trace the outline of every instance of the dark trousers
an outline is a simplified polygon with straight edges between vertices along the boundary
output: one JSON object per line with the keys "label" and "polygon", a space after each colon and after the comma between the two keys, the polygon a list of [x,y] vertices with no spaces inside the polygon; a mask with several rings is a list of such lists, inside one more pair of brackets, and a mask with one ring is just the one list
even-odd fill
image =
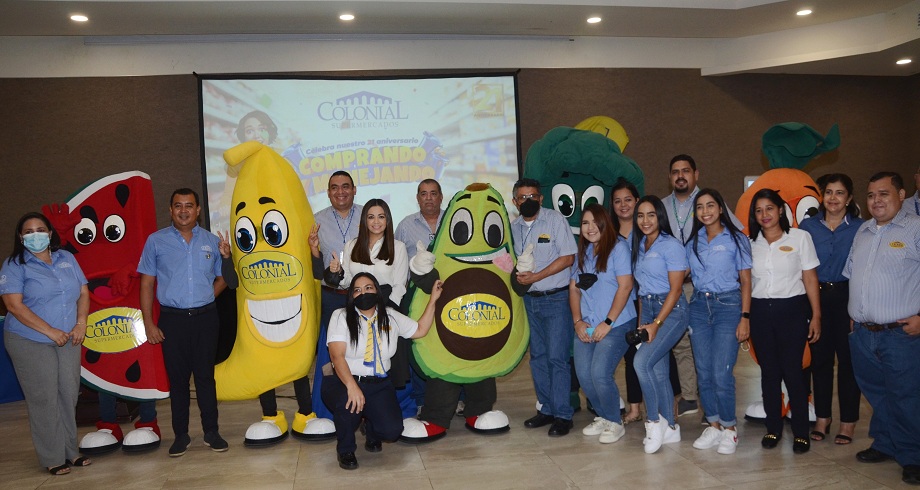
{"label": "dark trousers", "polygon": [[478,416],[491,410],[497,398],[496,382],[494,378],[488,378],[475,383],[465,384],[452,383],[436,378],[430,378],[427,384],[425,403],[421,413],[421,419],[448,429],[462,391],[465,391],[465,400],[464,417]]}
{"label": "dark trousers", "polygon": [[811,310],[806,294],[790,298],[774,299],[752,299],[750,315],[750,335],[761,370],[761,386],[768,433],[781,435],[783,430],[782,403],[782,384],[785,383],[792,413],[792,430],[794,437],[808,438],[809,430],[807,378],[801,365],[808,333]]}
{"label": "dark trousers", "polygon": [[194,316],[161,311],[159,322],[159,327],[163,332],[165,339],[162,344],[165,365],[170,383],[170,397],[173,430],[176,435],[188,434],[190,395],[190,378],[194,374],[197,401],[201,416],[202,429],[206,433],[218,431],[218,413],[214,371],[219,325],[217,309],[213,308]]}
{"label": "dark trousers", "polygon": [[402,414],[396,398],[395,388],[389,380],[378,383],[358,383],[365,397],[364,410],[353,414],[345,407],[348,400],[347,389],[336,375],[323,376],[321,394],[325,405],[332,410],[337,439],[337,454],[344,454],[356,451],[355,433],[363,417],[365,421],[366,436],[368,441],[379,441],[392,442],[397,440],[403,431]]}
{"label": "dark trousers", "polygon": [[821,292],[822,331],[818,341],[811,345],[813,391],[816,416],[822,418],[830,418],[832,414],[835,357],[837,366],[837,388],[841,422],[850,423],[859,421],[859,406],[861,394],[854,375],[849,344],[850,322],[847,310],[848,298],[848,282],[834,283],[833,287],[822,285]]}
{"label": "dark trousers", "polygon": [[321,294],[321,311],[320,330],[317,347],[311,405],[318,418],[332,418],[332,412],[325,404],[322,395],[322,384],[324,377],[322,367],[331,361],[326,343],[327,339],[327,328],[333,312],[337,309],[346,307],[346,295],[333,292],[323,287]]}
{"label": "dark trousers", "polygon": [[[298,412],[307,415],[313,412],[309,376],[305,376],[294,381],[293,383],[295,394],[298,404]],[[260,395],[259,398],[263,414],[263,416],[274,417],[277,413],[277,407],[276,394],[274,388]]]}

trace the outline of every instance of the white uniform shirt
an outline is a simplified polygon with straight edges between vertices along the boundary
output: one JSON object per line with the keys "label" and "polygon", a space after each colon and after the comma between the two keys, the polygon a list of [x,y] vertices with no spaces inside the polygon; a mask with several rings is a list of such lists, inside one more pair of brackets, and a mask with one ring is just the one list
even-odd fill
{"label": "white uniform shirt", "polygon": [[[346,320],[345,309],[341,308],[333,312],[330,321],[327,334],[327,346],[334,342],[346,342],[345,359],[353,376],[374,376],[373,366],[364,366],[364,359],[367,346],[368,324],[359,313],[359,330],[357,343],[352,346]],[[416,332],[418,328],[417,322],[391,308],[387,308],[390,330],[388,339],[387,333],[381,332],[380,337],[383,342],[382,351],[382,360],[384,371],[388,371],[391,365],[390,361],[396,351],[397,345],[397,337],[411,338]]]}
{"label": "white uniform shirt", "polygon": [[361,272],[372,273],[380,285],[387,284],[393,287],[390,299],[398,306],[407,290],[406,286],[409,274],[408,259],[405,246],[400,240],[394,240],[394,259],[392,265],[388,265],[386,260],[376,258],[382,247],[384,239],[382,238],[371,247],[372,266],[351,261],[351,255],[358,239],[351,239],[345,246],[342,267],[345,274],[341,284],[347,288],[353,276]]}
{"label": "white uniform shirt", "polygon": [[752,297],[762,299],[775,298],[788,298],[801,295],[806,293],[802,275],[803,271],[813,269],[820,265],[810,234],[802,230],[792,228],[779,239],[770,245],[761,233],[751,245],[753,261],[752,272]]}

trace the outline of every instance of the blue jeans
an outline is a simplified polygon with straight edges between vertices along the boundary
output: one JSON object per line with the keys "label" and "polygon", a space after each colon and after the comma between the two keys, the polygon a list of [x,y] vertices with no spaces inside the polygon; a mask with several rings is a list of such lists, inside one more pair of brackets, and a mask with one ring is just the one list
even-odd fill
{"label": "blue jeans", "polygon": [[901,328],[871,333],[856,322],[849,338],[854,372],[858,384],[873,410],[868,435],[874,439],[872,448],[894,457],[900,465],[920,465],[920,420],[917,415],[920,410],[920,336],[909,336]]}
{"label": "blue jeans", "polygon": [[[685,297],[682,293],[677,303],[663,323],[652,341],[640,344],[634,359],[634,365],[642,390],[646,406],[648,421],[658,421],[659,414],[665,418],[670,426],[675,424],[674,399],[669,376],[669,353],[688,329],[688,309]],[[662,307],[665,296],[653,295],[639,296],[641,308],[641,324],[649,324],[656,318]]]}
{"label": "blue jeans", "polygon": [[616,368],[629,346],[625,339],[626,332],[635,328],[635,317],[619,325],[613,327],[607,335],[600,341],[596,343],[586,343],[577,338],[574,339],[574,362],[578,380],[592,406],[599,416],[607,420],[621,423],[619,402],[620,396],[618,388],[613,377]]}
{"label": "blue jeans", "polygon": [[741,294],[739,290],[722,293],[707,293],[699,291],[695,292],[689,305],[691,344],[695,360],[700,399],[708,422],[716,422],[725,427],[732,427],[736,425],[735,407],[736,402],[733,369],[737,360],[739,346],[736,336],[736,330],[741,318]]}
{"label": "blue jeans", "polygon": [[[104,392],[98,391],[98,397],[100,416],[101,421],[109,423],[117,423],[117,415],[116,410],[117,402],[116,397]],[[144,401],[139,402],[139,422],[145,423],[154,421],[157,417],[156,404],[156,400]]]}
{"label": "blue jeans", "polygon": [[574,337],[571,312],[566,290],[548,296],[536,297],[525,295],[524,302],[531,331],[530,342],[530,364],[537,400],[542,404],[541,413],[570,421],[575,411],[570,404],[569,397],[571,386],[571,373],[569,363]]}

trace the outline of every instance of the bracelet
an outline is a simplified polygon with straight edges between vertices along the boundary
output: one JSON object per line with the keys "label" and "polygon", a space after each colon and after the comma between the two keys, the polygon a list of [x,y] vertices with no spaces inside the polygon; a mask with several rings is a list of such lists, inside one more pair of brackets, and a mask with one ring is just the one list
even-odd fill
{"label": "bracelet", "polygon": [[75,325],[85,325],[83,326],[88,325],[84,322],[76,322]]}
{"label": "bracelet", "polygon": [[663,322],[657,318],[656,317],[653,321],[658,327],[662,326]]}

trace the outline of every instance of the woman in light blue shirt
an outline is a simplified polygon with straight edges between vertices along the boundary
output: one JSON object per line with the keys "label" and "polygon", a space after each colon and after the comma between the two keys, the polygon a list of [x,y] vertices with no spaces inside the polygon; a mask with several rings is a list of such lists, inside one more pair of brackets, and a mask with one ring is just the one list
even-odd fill
{"label": "woman in light blue shirt", "polygon": [[[686,254],[682,243],[667,232],[671,229],[663,203],[655,196],[646,196],[639,200],[634,213],[632,259],[634,279],[638,286],[640,315],[639,330],[648,335],[648,340],[641,344],[635,356],[634,364],[642,389],[647,411],[646,434],[644,449],[649,454],[656,452],[662,444],[680,441],[680,429],[675,420],[673,393],[669,381],[669,352],[685,332],[688,325],[688,310],[686,300],[682,292],[682,285],[688,267]],[[661,417],[665,418],[665,423],[660,422]]]}
{"label": "woman in light blue shirt", "polygon": [[613,377],[615,369],[629,346],[625,338],[626,331],[631,330],[637,314],[631,298],[633,284],[629,248],[619,236],[617,228],[602,205],[592,204],[583,209],[577,258],[571,269],[569,299],[576,337],[574,341],[574,363],[579,383],[598,415],[582,432],[589,436],[599,436],[600,443],[614,443],[625,434],[620,415],[619,391]]}
{"label": "woman in light blue shirt", "polygon": [[727,206],[718,191],[711,189],[701,189],[694,200],[695,219],[686,250],[695,290],[689,306],[692,345],[695,361],[700,398],[709,425],[693,445],[696,449],[717,448],[718,454],[734,454],[738,443],[735,410],[735,384],[733,369],[737,359],[739,342],[746,341],[750,334],[749,315],[751,299],[751,249],[749,240],[735,225],[727,213]]}
{"label": "woman in light blue shirt", "polygon": [[41,464],[53,475],[68,474],[71,466],[88,466],[92,461],[80,456],[77,446],[75,412],[79,390],[81,345],[86,331],[89,306],[89,293],[85,276],[71,253],[60,249],[60,240],[47,218],[40,213],[27,213],[17,223],[13,252],[0,269],[0,294],[9,313],[4,326],[4,341],[25,396],[33,444]]}

